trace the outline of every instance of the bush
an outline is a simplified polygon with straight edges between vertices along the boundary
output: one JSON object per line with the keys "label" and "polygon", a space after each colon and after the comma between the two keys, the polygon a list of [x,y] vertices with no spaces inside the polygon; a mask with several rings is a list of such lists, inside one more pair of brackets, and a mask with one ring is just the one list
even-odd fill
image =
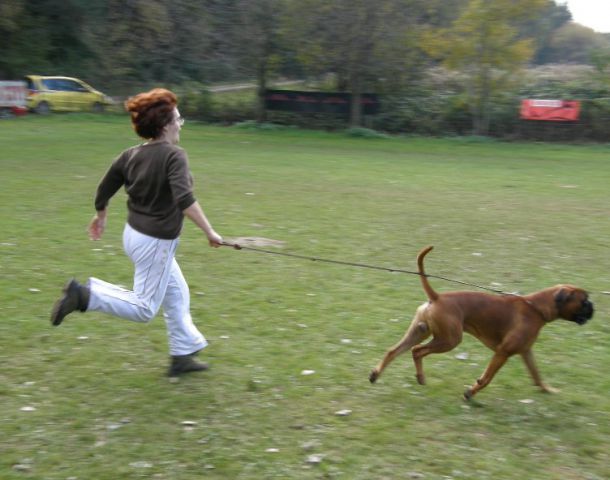
{"label": "bush", "polygon": [[381,138],[388,138],[388,136],[375,130],[370,129],[361,127],[352,127],[344,131],[349,137],[365,138],[369,139],[374,138],[376,139]]}
{"label": "bush", "polygon": [[593,140],[610,142],[610,97],[605,98],[599,98],[583,102],[582,109],[582,122],[587,132],[587,137]]}
{"label": "bush", "polygon": [[204,85],[196,82],[192,82],[173,88],[178,96],[180,109],[182,116],[192,119],[208,121],[211,117],[213,106],[211,94]]}
{"label": "bush", "polygon": [[278,111],[268,111],[267,116],[268,120],[276,124],[280,124],[320,130],[326,130],[331,131],[344,129],[348,127],[348,121],[345,117],[332,114],[322,113],[301,113]]}
{"label": "bush", "polygon": [[[575,65],[548,65],[526,70],[518,78],[518,83],[495,94],[491,103],[489,135],[494,137],[511,138],[533,135],[543,140],[562,140],[589,139],[599,141],[610,141],[610,86],[600,78],[592,67]],[[468,81],[465,75],[437,67],[429,70],[424,78],[404,91],[387,94],[381,97],[381,110],[379,114],[365,118],[366,129],[347,130],[350,136],[377,137],[380,132],[441,136],[456,135],[471,135],[473,126],[473,120],[465,87]],[[196,93],[188,91],[185,98],[188,114],[203,120],[220,123],[239,123],[257,118],[257,102],[255,90],[236,93],[210,94],[201,85]],[[579,124],[542,124],[547,122],[526,123],[519,119],[520,101],[525,98],[560,99],[580,100],[582,104],[582,115]],[[257,124],[256,128],[277,128],[278,124],[325,130],[343,130],[349,128],[348,119],[343,116],[319,113],[307,114],[289,112],[267,111],[267,120],[270,124]]]}
{"label": "bush", "polygon": [[241,122],[234,125],[234,127],[239,129],[271,131],[286,130],[291,128],[295,128],[293,126],[281,125],[273,123],[263,122],[258,122],[254,120],[249,120]]}

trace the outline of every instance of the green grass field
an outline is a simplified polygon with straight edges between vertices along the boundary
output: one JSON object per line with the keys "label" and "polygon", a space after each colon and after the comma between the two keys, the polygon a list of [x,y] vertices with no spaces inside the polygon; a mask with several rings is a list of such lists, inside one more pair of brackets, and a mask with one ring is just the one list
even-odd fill
{"label": "green grass field", "polygon": [[[487,142],[473,139],[355,139],[342,135],[288,130],[275,132],[185,124],[182,145],[189,154],[198,197],[213,224],[225,238],[258,237],[284,242],[279,252],[413,270],[417,252],[429,243],[436,247],[427,259],[428,273],[522,294],[565,281],[588,289],[597,308],[594,319],[583,327],[560,320],[544,328],[534,350],[544,380],[562,392],[552,396],[536,391],[520,359],[513,358],[472,404],[462,402],[461,393],[482,373],[492,353],[468,335],[454,351],[424,360],[429,385],[417,386],[410,354],[394,362],[375,386],[369,384],[367,375],[389,346],[399,340],[424,296],[417,276],[328,264],[246,251],[210,248],[193,225],[185,225],[178,258],[191,289],[193,318],[211,343],[202,356],[213,368],[171,384],[164,375],[168,360],[164,322],[160,315],[146,326],[99,314],[72,314],[58,329],[49,326],[49,311],[67,277],[96,277],[129,286],[133,272],[120,244],[126,209],[122,192],[111,203],[108,229],[102,242],[89,242],[85,229],[93,213],[93,195],[98,181],[118,151],[137,142],[126,117],[117,116],[63,115],[0,121],[0,292],[0,479],[89,480],[150,479],[460,479],[597,480],[610,478],[610,332],[607,321],[610,310],[609,199],[610,151],[609,147]],[[438,280],[431,281],[439,292],[463,287]]]}

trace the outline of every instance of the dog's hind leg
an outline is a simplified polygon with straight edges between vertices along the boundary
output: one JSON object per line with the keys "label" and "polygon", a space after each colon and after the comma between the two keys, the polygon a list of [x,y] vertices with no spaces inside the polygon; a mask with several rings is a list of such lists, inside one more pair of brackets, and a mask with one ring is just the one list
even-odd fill
{"label": "dog's hind leg", "polygon": [[431,333],[427,323],[419,317],[421,317],[419,310],[408,330],[402,339],[395,345],[388,350],[383,358],[375,368],[371,372],[369,376],[370,383],[373,383],[377,380],[383,371],[396,357],[420,343],[428,337]]}
{"label": "dog's hind leg", "polygon": [[416,346],[412,351],[412,355],[416,370],[416,376],[417,380],[420,385],[425,385],[425,377],[423,369],[423,358],[433,353],[442,353],[447,352],[455,348],[462,340],[462,330],[460,318],[446,316],[439,321],[438,317],[433,325],[433,339],[426,344]]}
{"label": "dog's hind leg", "polygon": [[416,369],[416,376],[417,380],[420,385],[425,385],[425,375],[423,369],[423,358],[428,355],[434,353],[442,353],[450,351],[460,343],[461,337],[454,341],[449,341],[443,338],[435,337],[428,343],[424,345],[419,345],[413,349],[412,354]]}

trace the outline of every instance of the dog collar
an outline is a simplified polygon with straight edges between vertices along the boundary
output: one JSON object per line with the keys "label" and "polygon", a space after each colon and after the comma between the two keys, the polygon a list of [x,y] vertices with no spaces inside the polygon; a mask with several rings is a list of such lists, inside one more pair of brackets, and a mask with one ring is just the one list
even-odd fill
{"label": "dog collar", "polygon": [[547,323],[547,320],[544,314],[534,303],[529,300],[522,297],[519,298],[522,298],[524,302],[528,305],[535,311],[538,313],[545,323]]}

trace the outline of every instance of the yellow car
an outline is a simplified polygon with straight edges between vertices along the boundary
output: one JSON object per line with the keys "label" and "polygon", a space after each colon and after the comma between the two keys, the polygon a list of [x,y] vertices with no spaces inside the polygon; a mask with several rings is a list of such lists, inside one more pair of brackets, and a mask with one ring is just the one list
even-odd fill
{"label": "yellow car", "polygon": [[55,76],[43,76],[29,75],[24,78],[27,84],[28,93],[27,98],[27,107],[32,111],[42,114],[46,114],[52,111],[89,111],[98,113],[103,112],[106,106],[113,103],[111,98],[96,90],[83,81],[75,78]]}

